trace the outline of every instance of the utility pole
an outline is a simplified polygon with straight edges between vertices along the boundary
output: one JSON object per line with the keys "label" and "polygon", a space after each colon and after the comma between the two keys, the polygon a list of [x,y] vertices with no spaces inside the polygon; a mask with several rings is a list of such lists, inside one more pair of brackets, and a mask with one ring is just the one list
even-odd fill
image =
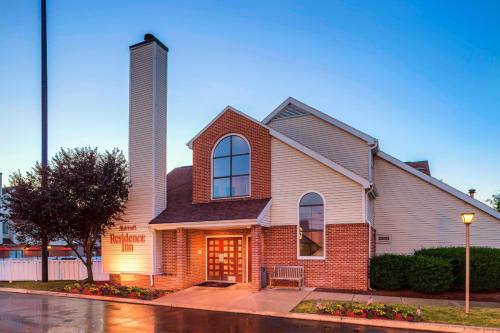
{"label": "utility pole", "polygon": [[[41,109],[42,113],[41,115],[42,151],[41,162],[43,171],[42,172],[42,187],[47,187],[47,176],[46,169],[48,165],[48,153],[47,149],[48,135],[48,128],[47,99],[47,42],[46,19],[46,0],[41,0],[41,76]],[[42,244],[41,248],[42,256],[42,282],[48,282],[48,240],[47,233],[42,233]]]}

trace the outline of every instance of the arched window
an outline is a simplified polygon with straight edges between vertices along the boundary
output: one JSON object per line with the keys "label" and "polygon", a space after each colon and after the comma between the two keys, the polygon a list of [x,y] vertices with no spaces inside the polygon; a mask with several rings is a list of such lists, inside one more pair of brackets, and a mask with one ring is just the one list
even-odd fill
{"label": "arched window", "polygon": [[247,141],[241,137],[236,135],[229,135],[220,140],[213,151],[213,161],[212,165],[213,175],[213,187],[212,192],[213,198],[221,198],[247,196],[250,194],[249,175],[250,171],[250,150]]}
{"label": "arched window", "polygon": [[299,208],[299,230],[298,234],[299,242],[299,257],[324,257],[325,252],[324,247],[324,232],[325,228],[324,219],[324,202],[322,197],[317,193],[313,192],[309,192],[300,199]]}

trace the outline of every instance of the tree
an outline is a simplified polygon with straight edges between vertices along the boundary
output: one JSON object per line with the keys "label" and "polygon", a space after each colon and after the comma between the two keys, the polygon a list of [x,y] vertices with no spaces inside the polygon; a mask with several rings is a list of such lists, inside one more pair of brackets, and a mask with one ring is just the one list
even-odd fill
{"label": "tree", "polygon": [[[20,171],[16,172],[10,176],[11,187],[3,197],[0,206],[0,220],[7,222],[14,231],[19,241],[29,245],[41,245],[42,253],[42,282],[48,282],[48,246],[50,242],[56,239],[58,229],[55,223],[59,202],[58,195],[54,190],[50,168],[43,168],[37,162],[34,168],[23,176]],[[41,182],[44,175],[46,178],[46,183]]]}
{"label": "tree", "polygon": [[[53,177],[54,186],[61,198],[60,207],[58,214],[59,238],[64,240],[76,253],[78,257],[86,267],[88,275],[87,282],[93,283],[92,261],[93,253],[96,243],[107,230],[114,225],[115,221],[122,219],[128,194],[127,164],[123,155],[118,149],[100,154],[96,148],[85,147],[67,150],[63,149],[52,159]],[[78,252],[79,248],[83,249],[83,256]]]}
{"label": "tree", "polygon": [[500,191],[496,194],[492,195],[491,199],[487,199],[486,201],[496,210],[500,212]]}

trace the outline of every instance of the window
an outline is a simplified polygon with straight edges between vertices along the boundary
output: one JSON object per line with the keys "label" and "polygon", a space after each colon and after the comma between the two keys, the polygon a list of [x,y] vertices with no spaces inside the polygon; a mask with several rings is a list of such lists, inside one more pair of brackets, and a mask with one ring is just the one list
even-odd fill
{"label": "window", "polygon": [[306,194],[301,198],[299,206],[299,230],[298,234],[299,244],[299,257],[324,257],[324,206],[323,198],[317,193],[311,192]]}
{"label": "window", "polygon": [[2,224],[2,230],[3,234],[8,234],[8,223],[4,222]]}
{"label": "window", "polygon": [[231,197],[248,196],[250,192],[249,181],[250,153],[248,143],[242,138],[236,135],[231,135],[222,139],[217,145],[214,150],[212,167],[213,173],[213,198],[224,198]]}

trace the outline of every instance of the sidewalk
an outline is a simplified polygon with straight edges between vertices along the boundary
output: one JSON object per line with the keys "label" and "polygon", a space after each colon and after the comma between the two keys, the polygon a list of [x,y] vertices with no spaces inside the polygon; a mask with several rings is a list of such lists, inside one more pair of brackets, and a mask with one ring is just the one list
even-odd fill
{"label": "sidewalk", "polygon": [[[374,303],[395,304],[429,305],[446,306],[457,306],[459,307],[464,306],[464,301],[441,299],[436,299],[414,298],[404,297],[386,296],[375,295],[371,296]],[[370,295],[362,294],[346,293],[320,292],[314,291],[305,296],[305,300],[333,300],[337,301],[365,303],[369,299]],[[471,301],[470,303],[472,307],[481,307],[500,308],[500,302],[487,302]]]}
{"label": "sidewalk", "polygon": [[258,311],[287,313],[291,311],[294,307],[308,296],[313,291],[309,290],[277,289],[266,289],[254,294],[249,285],[243,284],[237,284],[232,286],[224,288],[196,287],[197,286],[166,295],[158,299],[152,301],[152,303],[160,305],[167,305],[175,307],[181,307],[211,309],[215,309],[223,311]]}

